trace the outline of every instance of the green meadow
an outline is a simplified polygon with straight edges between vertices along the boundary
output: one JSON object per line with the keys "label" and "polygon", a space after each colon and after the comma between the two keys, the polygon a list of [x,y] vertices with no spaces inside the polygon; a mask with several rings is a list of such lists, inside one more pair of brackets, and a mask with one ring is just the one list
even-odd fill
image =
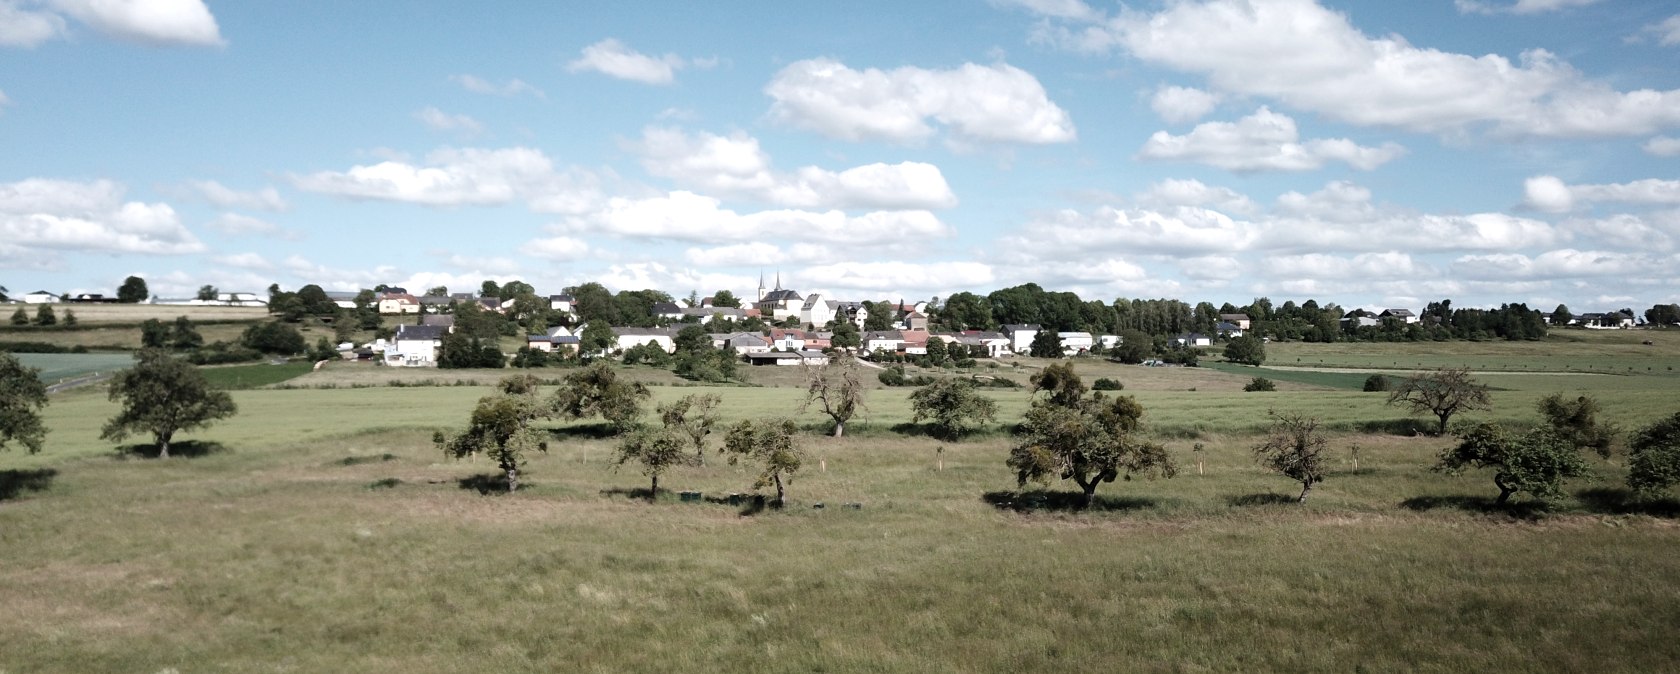
{"label": "green meadow", "polygon": [[[703,465],[666,474],[661,486],[702,492],[700,502],[662,493],[649,503],[644,475],[610,461],[615,442],[593,423],[549,423],[549,451],[531,456],[520,493],[481,492],[493,463],[447,460],[431,443],[432,430],[463,425],[472,405],[503,372],[403,372],[339,362],[317,372],[217,367],[240,408],[238,417],[176,439],[194,441],[176,459],[150,460],[97,438],[115,407],[98,387],[55,395],[45,417],[51,430],[45,452],[0,454],[0,671],[292,671],[419,672],[492,671],[1010,672],[1027,671],[1675,671],[1680,661],[1671,626],[1680,621],[1680,503],[1635,503],[1623,487],[1623,456],[1594,461],[1594,478],[1572,482],[1565,498],[1495,509],[1489,475],[1444,476],[1428,468],[1452,440],[1412,432],[1411,417],[1338,378],[1299,376],[1292,359],[1333,361],[1306,375],[1345,375],[1361,383],[1385,346],[1416,361],[1435,357],[1410,345],[1271,345],[1269,367],[1150,368],[1077,360],[1084,381],[1115,377],[1146,407],[1148,429],[1172,451],[1178,476],[1105,483],[1092,511],[1070,510],[1072,485],[1020,488],[1005,464],[1012,427],[1030,403],[1026,390],[995,390],[1001,418],[962,442],[937,442],[910,427],[909,389],[876,388],[844,439],[826,438],[820,414],[800,414],[808,457],[780,511],[728,499],[750,490],[751,474],[711,453]],[[1611,421],[1630,429],[1680,409],[1680,380],[1659,364],[1680,359],[1680,344],[1664,339],[1649,347],[1594,337],[1529,344],[1424,344],[1486,370],[1495,408],[1463,418],[1532,421],[1534,401],[1550,393],[1596,395]],[[1249,452],[1272,409],[1317,415],[1330,427],[1337,468],[1304,505],[1292,502],[1299,486],[1260,470]],[[651,385],[656,404],[701,391],[722,394],[724,420],[795,414],[803,394],[796,368],[752,368],[747,386],[693,387],[653,369],[624,370]],[[1654,370],[1570,375],[1578,362],[1632,363],[1648,357]],[[1024,359],[995,371],[1021,382],[1047,361]],[[1251,376],[1275,378],[1278,392],[1242,393]]]}

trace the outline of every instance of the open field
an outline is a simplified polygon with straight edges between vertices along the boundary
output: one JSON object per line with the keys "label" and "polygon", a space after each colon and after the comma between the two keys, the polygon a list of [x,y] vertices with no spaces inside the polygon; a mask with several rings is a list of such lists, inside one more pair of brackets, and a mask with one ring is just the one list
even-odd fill
{"label": "open field", "polygon": [[1460,367],[1481,371],[1566,371],[1612,373],[1669,373],[1680,367],[1680,330],[1600,330],[1568,329],[1553,331],[1549,339],[1531,342],[1364,342],[1321,344],[1297,342],[1267,344],[1268,365],[1386,370],[1408,370]]}
{"label": "open field", "polygon": [[[1034,506],[1005,465],[1011,426],[1028,406],[1026,390],[988,391],[1002,406],[999,423],[958,444],[904,432],[910,389],[873,389],[867,418],[851,423],[846,438],[803,437],[810,458],[789,488],[790,508],[755,512],[719,499],[749,489],[750,473],[718,459],[667,474],[661,486],[704,491],[708,502],[643,501],[646,477],[608,461],[615,443],[592,424],[553,424],[550,451],[531,457],[520,494],[479,493],[491,463],[446,461],[430,442],[431,429],[463,425],[473,402],[504,372],[412,371],[337,363],[270,388],[233,391],[240,416],[184,438],[204,443],[167,462],[134,458],[96,437],[115,407],[97,387],[53,396],[44,453],[0,452],[0,671],[933,671],[1674,671],[1680,660],[1669,626],[1680,620],[1680,503],[1630,504],[1622,457],[1593,461],[1595,475],[1555,502],[1492,510],[1493,483],[1484,472],[1449,478],[1427,468],[1451,439],[1397,432],[1409,418],[1380,394],[1281,379],[1278,393],[1241,393],[1255,369],[1148,368],[1079,359],[1080,375],[1121,379],[1181,468],[1177,478],[1107,483],[1093,512],[1061,510],[1063,484]],[[1465,419],[1530,420],[1537,398],[1558,391],[1598,396],[1609,420],[1630,428],[1675,411],[1680,380],[1666,374],[1605,376],[1489,375],[1495,409]],[[1305,506],[1288,502],[1299,486],[1261,471],[1248,452],[1269,408],[1307,412],[1329,423],[1337,468]],[[681,387],[668,373],[637,367],[623,372],[652,384],[655,403],[697,392],[721,393],[725,421],[795,411],[799,368],[753,368],[754,387]],[[1022,359],[999,370],[1021,380],[1049,361]],[[798,418],[816,432],[826,425],[814,411]]]}
{"label": "open field", "polygon": [[[184,315],[194,322],[207,321],[252,321],[268,318],[267,307],[221,307],[177,305],[131,304],[98,304],[64,303],[51,305],[57,318],[62,321],[67,310],[74,311],[79,324],[98,323],[113,323],[138,324],[148,319],[172,321],[178,316]],[[32,318],[40,305],[5,304],[0,306],[5,308],[8,315],[21,306]]]}
{"label": "open field", "polygon": [[128,354],[25,354],[13,354],[24,366],[40,369],[39,379],[49,384],[94,373],[125,369],[133,364],[134,358]]}

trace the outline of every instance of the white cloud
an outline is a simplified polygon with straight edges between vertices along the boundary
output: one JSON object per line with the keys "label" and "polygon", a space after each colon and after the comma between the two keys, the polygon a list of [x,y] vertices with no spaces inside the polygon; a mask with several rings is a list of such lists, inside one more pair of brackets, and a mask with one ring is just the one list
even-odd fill
{"label": "white cloud", "polygon": [[1454,0],[1456,6],[1461,13],[1530,15],[1558,11],[1595,4],[1603,0],[1517,0],[1513,5],[1497,4],[1480,0]]}
{"label": "white cloud", "polygon": [[220,215],[206,224],[211,228],[228,235],[253,235],[274,237],[294,240],[301,237],[298,233],[281,227],[269,221],[237,213],[228,212]]}
{"label": "white cloud", "polygon": [[289,205],[274,187],[269,186],[253,191],[236,190],[225,186],[216,181],[191,181],[188,186],[202,198],[210,203],[223,208],[234,208],[275,212],[283,212],[289,210]]}
{"label": "white cloud", "polygon": [[1646,27],[1642,30],[1643,34],[1653,35],[1659,44],[1663,46],[1673,46],[1680,45],[1680,13],[1657,23]]}
{"label": "white cloud", "polygon": [[1349,257],[1317,253],[1297,255],[1271,256],[1267,258],[1267,267],[1272,275],[1281,278],[1328,280],[1362,279],[1411,279],[1419,276],[1433,274],[1434,270],[1405,253],[1394,251],[1360,254]]}
{"label": "white cloud", "polygon": [[1538,209],[1554,212],[1568,211],[1578,203],[1595,202],[1612,202],[1651,205],[1680,205],[1680,180],[1643,179],[1625,183],[1605,184],[1580,184],[1570,185],[1555,177],[1543,175],[1525,180],[1525,204]]}
{"label": "white cloud", "polygon": [[200,253],[205,247],[182,223],[172,207],[162,203],[122,202],[123,188],[120,184],[103,180],[84,183],[33,178],[13,183],[0,183],[0,239],[25,248],[93,252],[160,254]]}
{"label": "white cloud", "polygon": [[1373,39],[1354,27],[1346,15],[1309,0],[1202,0],[1170,3],[1158,13],[1126,11],[1097,23],[1057,26],[1044,33],[1052,40],[1073,49],[1098,52],[1121,48],[1142,60],[1181,71],[1204,74],[1213,88],[1222,92],[1267,97],[1347,123],[1442,133],[1489,125],[1502,134],[1566,137],[1585,137],[1647,134],[1680,125],[1680,90],[1617,91],[1602,81],[1591,80],[1547,51],[1536,49],[1522,53],[1517,63],[1497,54],[1474,56],[1412,45],[1396,34]]}
{"label": "white cloud", "polygon": [[1085,20],[1094,20],[1100,18],[1101,14],[1080,0],[993,0],[994,4],[1005,6],[1018,6],[1029,10],[1036,14],[1064,19]]}
{"label": "white cloud", "polygon": [[1272,111],[1263,106],[1253,114],[1234,123],[1210,122],[1198,125],[1188,134],[1179,137],[1162,130],[1154,133],[1138,153],[1141,159],[1184,161],[1206,164],[1237,172],[1317,170],[1329,161],[1340,161],[1360,170],[1372,170],[1404,154],[1404,148],[1392,142],[1375,148],[1361,146],[1348,139],[1313,139],[1301,143],[1294,119]]}
{"label": "white cloud", "polygon": [[1197,180],[1167,179],[1153,184],[1137,197],[1139,203],[1146,206],[1159,207],[1189,206],[1198,207],[1206,206],[1224,212],[1247,215],[1257,211],[1257,207],[1249,197],[1229,188],[1209,186]]}
{"label": "white cloud", "polygon": [[1024,228],[1025,233],[1003,237],[1000,247],[1007,254],[1024,255],[1036,260],[1057,260],[1057,264],[1065,264],[1069,256],[1088,256],[1118,251],[1180,255],[1197,255],[1245,250],[1258,241],[1260,229],[1255,223],[1234,219],[1223,213],[1200,207],[1180,207],[1166,210],[1130,209],[1102,206],[1088,212],[1065,209],[1037,218]]}
{"label": "white cloud", "polygon": [[257,253],[244,253],[223,255],[210,258],[213,263],[225,266],[258,271],[265,271],[274,269],[275,265],[261,255]]}
{"label": "white cloud", "polygon": [[465,114],[453,114],[445,113],[437,108],[429,106],[415,113],[416,118],[429,128],[440,131],[459,131],[468,136],[477,135],[483,131],[483,125],[475,119]]}
{"label": "white cloud", "polygon": [[1462,250],[1509,250],[1554,245],[1566,237],[1558,229],[1544,222],[1500,213],[1476,213],[1465,215],[1430,214],[1388,214],[1366,221],[1343,223],[1305,218],[1286,218],[1269,221],[1264,242],[1260,247],[1273,249],[1365,251],[1387,249],[1434,252]]}
{"label": "white cloud", "polygon": [[1526,179],[1524,185],[1524,206],[1538,210],[1555,213],[1566,212],[1573,208],[1573,196],[1568,186],[1559,178],[1547,174]]}
{"label": "white cloud", "polygon": [[934,121],[963,140],[1041,144],[1071,142],[1077,135],[1068,113],[1050,101],[1042,85],[1033,75],[1007,64],[985,66],[969,63],[951,70],[931,70],[906,66],[887,71],[871,68],[859,71],[829,58],[796,61],[778,72],[764,90],[774,100],[769,114],[776,121],[844,140],[883,140],[901,143],[919,142],[935,134]]}
{"label": "white cloud", "polygon": [[594,176],[580,170],[557,171],[549,158],[538,149],[520,147],[503,149],[443,149],[430,153],[422,166],[394,160],[366,166],[358,165],[345,172],[324,171],[290,178],[298,189],[347,198],[405,202],[431,206],[500,205],[523,199],[534,210],[541,212],[582,213],[599,201],[599,189]]}
{"label": "white cloud", "polygon": [[574,261],[582,259],[590,253],[591,249],[587,242],[576,238],[559,236],[527,241],[519,251],[532,256],[554,261]]}
{"label": "white cloud", "polygon": [[546,99],[545,92],[517,78],[511,79],[504,83],[498,84],[470,74],[451,75],[450,80],[470,92],[482,94],[510,97],[522,94],[530,94],[540,99]]}
{"label": "white cloud", "polygon": [[215,46],[224,45],[216,20],[202,0],[52,0],[51,6],[102,33],[115,37],[149,44]]}
{"label": "white cloud", "polygon": [[1560,249],[1545,252],[1535,257],[1513,253],[1462,256],[1453,262],[1453,272],[1462,278],[1481,280],[1550,279],[1637,275],[1649,273],[1659,266],[1658,262],[1644,255],[1568,249]]}
{"label": "white cloud", "polygon": [[943,293],[989,287],[996,277],[991,266],[978,262],[883,261],[879,262],[847,262],[807,267],[799,270],[792,275],[796,282],[809,287],[821,285],[833,289],[888,296],[916,291],[931,291]]}
{"label": "white cloud", "polygon": [[1203,117],[1214,109],[1219,101],[1219,96],[1196,88],[1176,86],[1162,86],[1153,94],[1150,107],[1165,121],[1174,124],[1188,123]]}
{"label": "white cloud", "polygon": [[7,96],[3,90],[0,90],[0,110],[1,110],[12,105],[11,99]]}
{"label": "white cloud", "polygon": [[916,209],[949,208],[957,202],[938,167],[920,162],[876,163],[836,172],[813,166],[803,167],[790,174],[775,172],[756,139],[738,132],[726,137],[703,132],[692,137],[674,128],[648,128],[633,149],[642,156],[642,163],[649,173],[675,180],[682,186],[789,207],[859,209]]}
{"label": "white cloud", "polygon": [[1673,157],[1680,156],[1680,138],[1660,136],[1652,138],[1642,145],[1642,149],[1649,154],[1661,157]]}
{"label": "white cloud", "polygon": [[1285,216],[1343,223],[1351,223],[1371,220],[1379,216],[1377,210],[1371,203],[1372,194],[1368,189],[1348,181],[1332,181],[1322,189],[1311,194],[1302,194],[1291,190],[1277,198],[1277,211]]}
{"label": "white cloud", "polygon": [[746,276],[703,272],[697,270],[672,268],[660,262],[639,262],[611,265],[606,272],[593,278],[608,288],[614,290],[660,289],[679,294],[685,289],[696,290],[705,293],[712,289],[753,287],[756,281]]}
{"label": "white cloud", "polygon": [[1674,238],[1670,231],[1680,235],[1680,217],[1673,223],[1661,222],[1664,218],[1659,214],[1651,219],[1631,214],[1616,214],[1605,218],[1575,219],[1566,221],[1562,226],[1578,239],[1592,242],[1596,245],[1643,251],[1671,251],[1674,247]]}
{"label": "white cloud", "polygon": [[668,85],[675,81],[675,71],[690,66],[705,68],[715,65],[715,60],[702,60],[688,61],[674,54],[667,54],[657,57],[639,53],[615,38],[608,38],[583,48],[581,57],[569,63],[566,68],[571,72],[595,71],[620,79],[655,85]]}
{"label": "white cloud", "polygon": [[903,240],[921,241],[952,236],[953,230],[930,212],[917,210],[901,211],[875,211],[852,217],[839,210],[816,211],[778,210],[742,213],[720,207],[719,199],[683,191],[674,191],[665,196],[640,199],[614,197],[599,211],[570,220],[562,229],[599,231],[627,237],[665,239],[703,243],[737,242],[771,238],[796,238],[808,241],[839,245],[859,246]]}
{"label": "white cloud", "polygon": [[62,17],[49,11],[26,9],[15,0],[0,0],[0,46],[27,48],[32,48],[63,35],[67,25]]}
{"label": "white cloud", "polygon": [[456,269],[478,271],[499,275],[512,275],[520,272],[520,264],[511,258],[495,256],[474,256],[455,253],[439,253],[445,264]]}
{"label": "white cloud", "polygon": [[1181,274],[1190,279],[1199,280],[1230,281],[1243,275],[1243,265],[1236,257],[1225,255],[1210,255],[1206,256],[1173,258]]}
{"label": "white cloud", "polygon": [[695,266],[753,266],[764,267],[785,264],[808,264],[834,260],[837,251],[831,246],[806,243],[794,243],[785,247],[763,242],[751,242],[706,248],[689,248],[684,255],[686,261]]}

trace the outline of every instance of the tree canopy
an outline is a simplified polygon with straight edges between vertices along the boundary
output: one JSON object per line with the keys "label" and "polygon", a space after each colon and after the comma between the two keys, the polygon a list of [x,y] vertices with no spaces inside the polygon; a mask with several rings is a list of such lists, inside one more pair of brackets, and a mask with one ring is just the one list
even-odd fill
{"label": "tree canopy", "polygon": [[781,418],[766,418],[758,420],[744,420],[731,427],[726,434],[721,451],[727,455],[729,465],[736,465],[740,460],[756,465],[759,471],[752,485],[754,490],[774,485],[776,492],[777,505],[785,503],[785,485],[800,468],[805,454],[795,441],[797,428],[792,420]]}
{"label": "tree canopy", "polygon": [[137,276],[128,276],[117,290],[118,301],[122,303],[138,303],[143,302],[149,298],[150,294],[145,280]]}
{"label": "tree canopy", "polygon": [[1490,409],[1491,401],[1487,387],[1472,380],[1466,368],[1448,368],[1417,374],[1404,380],[1391,391],[1388,404],[1406,406],[1413,414],[1428,412],[1438,417],[1437,435],[1446,435],[1449,419],[1459,412]]}
{"label": "tree canopy", "polygon": [[1162,445],[1139,438],[1143,408],[1132,396],[1109,398],[1098,392],[1089,398],[1060,398],[1064,405],[1049,399],[1036,400],[1027,413],[1018,439],[1006,463],[1016,473],[1018,484],[1023,486],[1030,480],[1047,486],[1053,479],[1072,480],[1083,490],[1085,508],[1094,504],[1096,490],[1100,484],[1136,474],[1174,476],[1177,469]]}
{"label": "tree canopy", "polygon": [[615,370],[606,361],[597,361],[588,366],[568,374],[552,399],[554,410],[563,417],[571,419],[585,419],[599,416],[608,422],[616,433],[632,431],[639,423],[643,401],[651,397],[651,393],[643,383],[621,380]]}
{"label": "tree canopy", "polygon": [[843,437],[845,424],[856,414],[866,410],[865,400],[867,391],[855,361],[848,356],[835,356],[828,364],[817,367],[806,366],[807,390],[805,398],[799,409],[802,414],[815,402],[820,405],[820,410],[834,421],[833,437]]}
{"label": "tree canopy", "polygon": [[471,414],[467,428],[455,433],[438,432],[433,435],[434,444],[448,456],[458,459],[482,453],[493,460],[504,473],[509,493],[519,488],[519,471],[524,464],[524,455],[531,450],[547,451],[543,434],[531,428],[531,423],[546,413],[534,387],[515,383],[502,385],[503,390],[520,391],[512,393],[505,392],[481,398]]}
{"label": "tree canopy", "polygon": [[997,406],[994,400],[978,392],[973,381],[965,378],[941,378],[912,392],[910,399],[914,412],[912,423],[920,423],[925,419],[929,420],[933,434],[941,438],[954,441],[960,438],[970,427],[994,420],[996,416]]}
{"label": "tree canopy", "polygon": [[1542,499],[1561,495],[1563,481],[1586,474],[1588,467],[1572,443],[1549,428],[1542,427],[1518,434],[1492,423],[1484,422],[1470,427],[1459,435],[1460,443],[1443,451],[1434,470],[1456,475],[1468,468],[1494,469],[1493,480],[1500,491],[1496,504],[1505,504],[1514,493],[1527,493]]}
{"label": "tree canopy", "polygon": [[0,449],[6,449],[8,444],[15,441],[20,444],[30,453],[38,453],[42,448],[47,431],[40,417],[40,412],[48,403],[46,387],[39,377],[40,370],[23,366],[15,356],[6,352],[0,352]]}
{"label": "tree canopy", "polygon": [[1629,442],[1629,467],[1628,484],[1638,494],[1647,498],[1661,495],[1676,483],[1680,483],[1680,412],[1640,429]]}
{"label": "tree canopy", "polygon": [[163,351],[143,348],[137,355],[138,361],[134,367],[115,375],[109,389],[109,400],[122,402],[121,411],[104,425],[101,438],[120,442],[132,433],[150,433],[153,437],[161,458],[168,458],[171,441],[176,433],[204,427],[215,421],[233,416],[238,408],[226,391],[213,390],[199,370],[187,362],[173,358]]}
{"label": "tree canopy", "polygon": [[1232,338],[1226,344],[1224,350],[1224,357],[1226,361],[1236,363],[1257,366],[1262,365],[1266,358],[1264,342],[1257,337],[1246,335],[1245,336]]}
{"label": "tree canopy", "polygon": [[1295,413],[1281,413],[1269,411],[1274,423],[1264,440],[1252,448],[1262,466],[1299,483],[1303,487],[1297,501],[1304,504],[1313,485],[1323,481],[1328,471],[1326,456],[1328,441],[1318,430],[1320,420]]}

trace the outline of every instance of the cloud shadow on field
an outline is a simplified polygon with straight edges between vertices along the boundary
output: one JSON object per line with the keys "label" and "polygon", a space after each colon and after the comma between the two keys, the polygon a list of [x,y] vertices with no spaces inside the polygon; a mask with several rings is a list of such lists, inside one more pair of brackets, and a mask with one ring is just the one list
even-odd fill
{"label": "cloud shadow on field", "polygon": [[0,471],[0,501],[13,500],[18,498],[26,492],[38,492],[47,490],[58,473],[57,469],[47,468],[40,469],[21,469]]}
{"label": "cloud shadow on field", "polygon": [[1120,497],[1097,494],[1089,507],[1085,507],[1084,493],[1067,491],[1045,491],[1024,492],[1010,491],[996,491],[984,493],[982,500],[1000,510],[1007,510],[1019,513],[1085,511],[1095,512],[1106,511],[1126,511],[1157,507],[1160,503],[1156,499],[1132,497]]}

